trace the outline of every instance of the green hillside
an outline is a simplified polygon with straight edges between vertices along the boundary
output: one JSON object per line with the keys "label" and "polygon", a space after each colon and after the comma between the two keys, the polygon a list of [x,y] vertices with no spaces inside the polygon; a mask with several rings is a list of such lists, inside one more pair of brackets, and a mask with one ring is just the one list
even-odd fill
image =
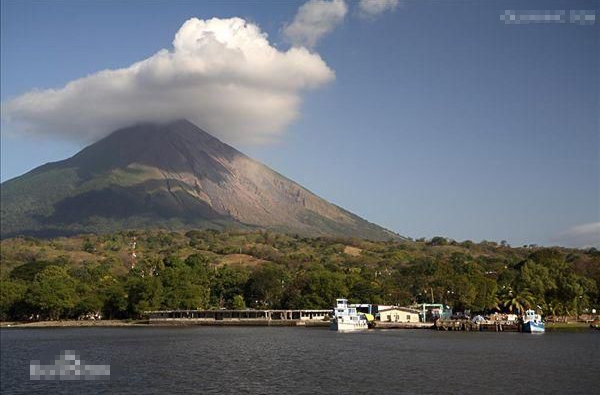
{"label": "green hillside", "polygon": [[[354,302],[409,305],[433,300],[451,306],[456,310],[468,309],[474,312],[486,312],[498,309],[506,311],[541,306],[545,315],[575,315],[594,308],[600,311],[600,251],[528,246],[516,248],[491,242],[457,242],[440,237],[425,241],[404,240],[376,242],[353,238],[309,238],[265,231],[253,232],[197,230],[184,233],[150,230],[49,239],[17,238],[1,240],[0,271],[0,313],[3,319],[23,319],[39,314],[39,318],[73,318],[88,312],[101,311],[105,318],[138,317],[142,311],[151,309],[234,308],[329,308],[336,297],[347,296]],[[132,270],[132,244],[135,239],[136,265]]]}

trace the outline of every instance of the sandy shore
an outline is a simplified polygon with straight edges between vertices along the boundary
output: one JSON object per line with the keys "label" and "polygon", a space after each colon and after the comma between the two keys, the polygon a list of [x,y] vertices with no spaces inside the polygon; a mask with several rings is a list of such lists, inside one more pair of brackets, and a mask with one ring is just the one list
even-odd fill
{"label": "sandy shore", "polygon": [[273,321],[259,320],[225,320],[221,321],[207,320],[158,320],[151,323],[147,320],[100,320],[96,321],[90,320],[60,320],[56,321],[18,322],[0,322],[0,328],[37,328],[60,327],[161,327],[184,326],[291,326],[316,327],[329,326],[328,322],[321,321],[311,322],[299,322],[295,320],[277,320]]}
{"label": "sandy shore", "polygon": [[61,327],[161,327],[184,326],[283,326],[322,327],[329,327],[329,322],[320,321],[310,322],[299,322],[296,320],[276,320],[272,321],[260,320],[225,320],[221,321],[207,320],[168,320],[163,321],[159,320],[150,323],[148,320],[101,320],[97,321],[77,320],[61,320],[57,321],[19,322],[0,322],[0,328],[38,328]]}
{"label": "sandy shore", "polygon": [[0,328],[14,328],[57,327],[114,327],[137,326],[148,326],[148,321],[116,320],[60,320],[56,321],[21,322],[0,322]]}

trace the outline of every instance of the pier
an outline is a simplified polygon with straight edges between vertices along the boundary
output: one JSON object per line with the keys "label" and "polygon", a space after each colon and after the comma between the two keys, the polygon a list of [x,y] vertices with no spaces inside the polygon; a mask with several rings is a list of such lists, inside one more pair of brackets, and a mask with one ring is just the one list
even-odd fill
{"label": "pier", "polygon": [[453,331],[475,331],[508,332],[521,332],[521,326],[518,322],[510,321],[495,321],[475,322],[465,319],[438,319],[435,323],[434,328],[438,330]]}
{"label": "pier", "polygon": [[[144,314],[148,317],[148,325],[195,325],[218,326],[290,326],[329,327],[332,313],[331,309],[300,310],[274,309],[267,309],[261,310],[248,309],[244,310],[173,310],[149,311]],[[468,319],[448,319],[440,318],[433,322],[416,322],[384,321],[376,320],[372,322],[372,328],[377,329],[435,329],[439,331],[454,331],[521,332],[520,322],[507,320],[488,320],[475,322]]]}
{"label": "pier", "polygon": [[373,328],[378,329],[430,329],[434,328],[434,324],[430,322],[393,322],[379,321],[375,320],[373,324]]}
{"label": "pier", "polygon": [[328,326],[332,311],[331,309],[323,310],[249,310],[175,310],[153,311],[146,312],[150,324],[198,325],[218,325],[225,326],[229,325],[280,326]]}

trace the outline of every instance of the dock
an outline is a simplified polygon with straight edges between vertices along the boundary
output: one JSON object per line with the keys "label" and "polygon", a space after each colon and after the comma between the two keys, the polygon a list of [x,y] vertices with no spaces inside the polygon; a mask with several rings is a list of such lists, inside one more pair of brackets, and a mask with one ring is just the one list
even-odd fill
{"label": "dock", "polygon": [[518,322],[510,321],[495,321],[475,322],[465,319],[438,319],[435,323],[434,328],[438,330],[451,331],[471,331],[504,332],[521,332],[521,326]]}
{"label": "dock", "polygon": [[434,329],[434,323],[428,322],[392,322],[378,321],[374,321],[373,325],[374,329]]}
{"label": "dock", "polygon": [[[289,326],[312,327],[329,327],[332,313],[332,309],[308,310],[292,310],[274,309],[256,310],[252,309],[238,310],[173,310],[149,311],[144,314],[148,317],[148,325],[178,325],[183,326],[187,325],[210,326]],[[439,331],[462,331],[521,332],[521,326],[517,321],[495,320],[490,320],[475,322],[468,319],[439,319],[433,322],[372,321],[373,329],[435,329]]]}
{"label": "dock", "polygon": [[331,314],[331,310],[254,310],[249,309],[245,310],[175,310],[153,311],[146,312],[150,325],[199,325],[222,326],[301,326],[312,327],[329,326],[329,321]]}

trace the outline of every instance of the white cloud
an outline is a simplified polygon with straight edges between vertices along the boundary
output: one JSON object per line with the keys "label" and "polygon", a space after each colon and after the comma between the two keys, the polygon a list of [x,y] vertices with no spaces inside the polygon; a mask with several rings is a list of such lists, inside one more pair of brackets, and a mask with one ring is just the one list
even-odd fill
{"label": "white cloud", "polygon": [[594,222],[592,223],[587,223],[574,226],[568,229],[552,239],[552,241],[561,245],[565,246],[586,248],[589,247],[593,247],[600,248],[600,222]]}
{"label": "white cloud", "polygon": [[360,0],[358,5],[360,14],[367,17],[375,17],[381,14],[386,11],[391,11],[395,9],[399,4],[399,0]]}
{"label": "white cloud", "polygon": [[166,121],[185,117],[212,134],[231,142],[258,142],[273,140],[298,116],[302,90],[319,87],[335,78],[334,73],[318,55],[303,48],[292,48],[284,52],[271,46],[265,33],[257,26],[239,18],[201,20],[193,18],[184,23],[175,36],[172,50],[162,50],[149,58],[122,69],[101,71],[86,77],[72,81],[60,89],[34,90],[2,104],[2,118],[13,132],[55,136],[86,142],[97,140],[117,128],[143,121]]}
{"label": "white cloud", "polygon": [[334,29],[336,25],[342,22],[348,10],[346,3],[342,0],[334,0],[330,1],[320,0],[310,0],[299,8],[292,23],[284,27],[283,32],[289,41],[295,46],[301,46],[314,47],[319,40],[325,35]]}

